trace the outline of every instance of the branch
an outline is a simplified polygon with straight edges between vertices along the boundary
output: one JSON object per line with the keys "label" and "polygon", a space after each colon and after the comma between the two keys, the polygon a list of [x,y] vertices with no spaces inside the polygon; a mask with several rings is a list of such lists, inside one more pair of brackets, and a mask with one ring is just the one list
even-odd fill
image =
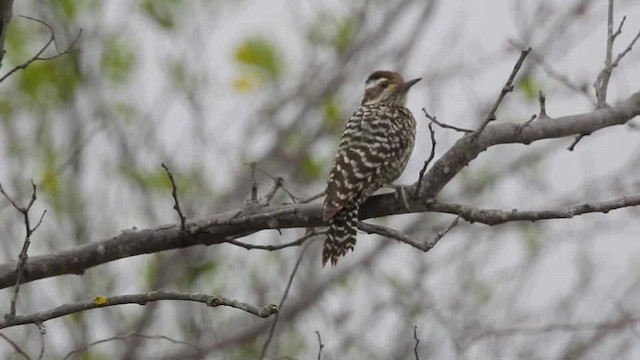
{"label": "branch", "polygon": [[627,207],[640,206],[640,195],[632,195],[606,201],[579,204],[568,207],[554,210],[522,211],[516,209],[510,210],[483,209],[460,204],[446,203],[434,203],[431,208],[432,211],[455,214],[471,223],[477,222],[492,226],[509,222],[520,221],[529,221],[533,222],[541,220],[558,219],[569,219],[579,215],[591,213],[601,213],[605,214],[613,210]]}
{"label": "branch", "polygon": [[22,355],[25,359],[30,360],[31,360],[31,357],[18,345],[12,340],[4,334],[0,333],[0,338],[4,339],[4,340],[12,346],[16,353]]}
{"label": "branch", "polygon": [[4,0],[0,2],[0,68],[2,65],[2,61],[6,53],[5,46],[4,47],[5,42],[6,34],[8,30],[8,26],[12,18],[12,11],[14,0]]}
{"label": "branch", "polygon": [[417,333],[417,327],[415,324],[413,328],[413,333],[415,342],[414,351],[415,360],[419,360],[419,355],[418,351],[419,341],[420,343]]}
{"label": "branch", "polygon": [[315,331],[318,341],[318,351],[317,360],[321,360],[322,358],[322,351],[325,345],[322,342],[321,336],[319,331]]}
{"label": "branch", "polygon": [[499,107],[502,101],[507,94],[513,91],[514,87],[513,82],[523,63],[525,59],[532,49],[529,47],[522,50],[519,58],[514,66],[511,73],[501,91],[498,97],[494,103],[492,107],[485,117],[479,128],[473,133],[473,138],[477,138],[484,130],[489,123],[490,122],[496,119],[495,114]]}
{"label": "branch", "polygon": [[640,318],[635,317],[628,315],[624,315],[619,318],[608,322],[599,322],[577,323],[573,324],[569,323],[559,323],[536,327],[522,327],[495,329],[486,330],[473,337],[463,345],[464,350],[468,348],[473,344],[478,341],[488,337],[532,336],[546,334],[554,332],[600,331],[605,330],[616,330],[634,326],[640,322]]}
{"label": "branch", "polygon": [[180,227],[182,231],[186,233],[186,218],[181,209],[177,192],[177,186],[172,173],[166,165],[163,162],[161,165],[166,172],[171,184],[172,188],[172,196],[174,200],[174,204],[173,208],[178,214],[180,221]]}
{"label": "branch", "polygon": [[198,355],[201,359],[205,359],[205,355],[199,347],[191,343],[184,341],[174,339],[167,336],[161,335],[148,335],[135,332],[133,332],[123,335],[118,335],[108,338],[92,342],[82,347],[73,350],[67,353],[63,359],[64,360],[70,359],[74,355],[80,352],[87,351],[91,347],[101,344],[116,340],[123,341],[127,341],[133,337],[151,340],[155,339],[168,341],[169,342],[175,344],[183,345],[191,348],[195,350]]}
{"label": "branch", "polygon": [[[45,44],[32,58],[8,71],[4,76],[0,77],[0,83],[19,70],[24,70],[34,62],[37,61],[41,61],[52,60],[75,51],[73,48],[80,37],[82,30],[80,30],[74,39],[64,51],[60,51],[58,47],[53,28],[48,24],[41,20],[25,16],[20,17],[37,22],[45,26],[50,31],[50,38]],[[56,50],[56,54],[52,56],[44,57],[41,56],[49,47],[52,43]]]}
{"label": "branch", "polygon": [[[431,149],[430,154],[419,173],[419,177],[417,183],[417,185],[413,194],[414,198],[419,196],[420,186],[422,182],[425,173],[429,165],[435,157],[435,151],[437,143],[435,137],[435,132],[433,128],[433,123],[429,123],[428,128],[430,133],[431,145]],[[423,107],[423,111],[427,114],[424,110]]]}
{"label": "branch", "polygon": [[609,81],[611,76],[613,67],[612,62],[612,50],[614,41],[621,31],[622,26],[624,22],[624,18],[615,34],[613,31],[613,16],[614,0],[609,0],[608,3],[607,26],[607,36],[605,60],[605,66],[598,75],[594,84],[594,88],[596,93],[597,105],[599,107],[607,107],[606,99]]}
{"label": "branch", "polygon": [[9,313],[5,314],[5,318],[10,318],[15,316],[16,312],[16,305],[20,287],[24,273],[24,269],[28,258],[28,252],[31,242],[31,236],[41,224],[46,213],[46,209],[42,214],[38,222],[33,228],[30,223],[29,213],[37,198],[37,188],[34,182],[31,180],[32,190],[32,196],[26,208],[21,206],[6,193],[0,182],[0,194],[2,194],[16,210],[22,214],[25,228],[25,237],[21,251],[17,259],[19,259],[16,270],[16,277],[14,291],[11,300]]}
{"label": "branch", "polygon": [[15,326],[27,324],[41,324],[46,321],[53,319],[88,310],[126,304],[133,304],[144,305],[149,302],[169,300],[180,301],[190,301],[203,303],[211,307],[225,306],[232,307],[262,318],[267,318],[279,311],[277,306],[272,304],[264,307],[260,307],[252,305],[233,299],[199,293],[189,293],[173,292],[160,290],[151,292],[137,294],[114,296],[97,296],[93,299],[87,301],[62,305],[52,309],[27,315],[18,315],[10,319],[6,319],[0,322],[0,329]]}
{"label": "branch", "polygon": [[[294,278],[298,270],[303,258],[305,252],[308,247],[308,245],[302,249],[298,258],[292,270],[290,275],[282,297],[278,307],[281,310],[287,298]],[[265,358],[268,348],[269,347],[278,322],[280,317],[280,312],[278,311],[275,316],[269,331],[267,338],[264,343],[259,358],[261,360]]]}
{"label": "branch", "polygon": [[[127,230],[108,239],[93,242],[88,239],[78,239],[87,244],[51,254],[31,257],[26,264],[22,283],[65,274],[82,274],[86,269],[115,260],[138,255],[199,245],[212,245],[222,243],[268,229],[304,228],[326,226],[321,217],[322,205],[317,203],[307,203],[237,209],[205,218],[187,221],[186,226],[190,236],[185,239],[179,225],[172,224],[139,230]],[[482,152],[493,145],[513,143],[531,143],[538,140],[563,137],[597,130],[611,126],[624,124],[640,113],[640,91],[611,108],[598,109],[587,113],[554,118],[542,117],[524,127],[520,124],[500,124],[488,126],[474,142],[470,134],[463,136],[428,169],[421,184],[420,197],[408,199],[413,212],[424,212],[428,211],[452,213],[470,222],[480,222],[492,225],[508,221],[526,221],[548,219],[550,216],[520,216],[516,213],[505,219],[503,213],[473,211],[460,213],[455,212],[456,206],[439,204],[433,201],[443,188],[466,166]],[[407,213],[406,205],[392,194],[371,196],[361,207],[359,218],[363,219]],[[0,289],[16,284],[16,261],[0,265]],[[638,206],[638,196],[627,196],[626,206]],[[417,183],[404,188],[407,193],[414,192]]]}
{"label": "branch", "polygon": [[472,130],[471,130],[454,126],[444,123],[438,121],[436,117],[428,113],[426,109],[423,106],[422,110],[425,116],[426,117],[432,122],[444,129],[448,129],[464,133],[471,133],[474,131]]}

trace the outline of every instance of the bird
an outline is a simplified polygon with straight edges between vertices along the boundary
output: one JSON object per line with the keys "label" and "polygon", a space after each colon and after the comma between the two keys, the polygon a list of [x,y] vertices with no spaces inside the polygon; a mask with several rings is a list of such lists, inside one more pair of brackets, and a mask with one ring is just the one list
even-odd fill
{"label": "bird", "polygon": [[421,78],[406,81],[398,72],[378,70],[371,73],[366,80],[360,105],[347,122],[341,136],[338,147],[328,178],[323,205],[322,218],[329,225],[322,251],[322,262],[323,268],[329,261],[333,267],[349,251],[353,251],[356,241],[358,214],[360,206],[369,196],[382,187],[396,187],[391,184],[403,173],[414,147],[416,134],[416,122],[411,112],[406,106],[408,92]]}

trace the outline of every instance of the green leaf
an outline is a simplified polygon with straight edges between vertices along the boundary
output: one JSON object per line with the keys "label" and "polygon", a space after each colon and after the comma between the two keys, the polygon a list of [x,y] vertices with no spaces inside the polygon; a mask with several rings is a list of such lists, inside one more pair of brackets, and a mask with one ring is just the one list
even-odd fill
{"label": "green leaf", "polygon": [[343,116],[338,101],[334,97],[330,97],[324,102],[323,107],[324,118],[327,124],[331,126],[335,125],[343,120]]}
{"label": "green leaf", "polygon": [[277,79],[281,76],[284,69],[284,62],[279,51],[273,42],[266,38],[261,36],[253,36],[245,39],[241,44],[237,46],[234,52],[234,60],[244,67],[246,71],[257,73],[264,81]]}
{"label": "green leaf", "polygon": [[56,13],[60,15],[65,21],[69,22],[75,19],[80,10],[83,5],[83,1],[69,0],[50,0],[49,2]]}
{"label": "green leaf", "polygon": [[81,76],[75,62],[75,54],[69,54],[52,60],[35,62],[19,74],[18,81],[18,89],[24,93],[29,101],[44,107],[62,102],[67,102],[73,98],[81,80]]}
{"label": "green leaf", "polygon": [[304,175],[310,178],[315,179],[319,178],[322,174],[322,165],[318,160],[313,158],[309,155],[305,155],[302,161],[301,168]]}
{"label": "green leaf", "polygon": [[216,260],[211,260],[197,265],[189,266],[186,271],[183,275],[178,282],[182,288],[192,288],[195,282],[203,276],[209,275],[213,275],[219,268],[219,264]]}
{"label": "green leaf", "polygon": [[175,21],[174,14],[180,13],[178,7],[182,5],[182,1],[170,0],[144,0],[140,5],[143,12],[159,26],[166,30],[172,30],[175,26]]}
{"label": "green leaf", "polygon": [[361,23],[360,18],[354,15],[344,16],[338,16],[325,12],[319,14],[312,24],[307,32],[307,38],[311,43],[322,46],[327,46],[332,48],[338,53],[343,53],[351,46],[361,27]]}
{"label": "green leaf", "polygon": [[519,87],[522,92],[527,99],[533,100],[537,99],[539,87],[536,85],[534,80],[532,76],[528,75],[520,81]]}
{"label": "green leaf", "polygon": [[105,40],[101,62],[101,66],[104,73],[108,79],[115,83],[121,83],[127,80],[136,61],[136,55],[132,48],[130,43],[123,38],[115,37],[110,37]]}

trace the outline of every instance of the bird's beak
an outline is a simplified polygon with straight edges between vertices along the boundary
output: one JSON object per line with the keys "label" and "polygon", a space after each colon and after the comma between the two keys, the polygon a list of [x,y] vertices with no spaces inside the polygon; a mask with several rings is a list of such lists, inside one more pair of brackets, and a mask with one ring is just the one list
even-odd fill
{"label": "bird's beak", "polygon": [[417,78],[405,82],[400,85],[399,90],[402,92],[406,92],[414,85],[421,80],[421,78]]}

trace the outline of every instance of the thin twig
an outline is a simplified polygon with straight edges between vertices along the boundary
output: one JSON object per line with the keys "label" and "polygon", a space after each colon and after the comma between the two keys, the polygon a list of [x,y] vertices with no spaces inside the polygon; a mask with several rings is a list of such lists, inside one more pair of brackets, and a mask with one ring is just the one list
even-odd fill
{"label": "thin twig", "polygon": [[45,340],[46,330],[43,323],[41,322],[36,322],[35,325],[38,329],[39,336],[40,340],[40,349],[39,354],[37,360],[39,360],[43,358],[45,353],[45,348],[46,344]]}
{"label": "thin twig", "polygon": [[0,338],[2,338],[12,346],[16,353],[21,355],[26,359],[31,360],[31,357],[18,345],[8,337],[0,332]]}
{"label": "thin twig", "polygon": [[588,134],[581,134],[577,136],[576,136],[572,142],[567,148],[568,151],[574,151],[575,148],[578,143],[586,136],[588,136]]}
{"label": "thin twig", "polygon": [[612,67],[617,67],[624,56],[628,54],[632,49],[635,44],[640,38],[640,30],[635,36],[627,47],[622,52],[618,54],[615,61],[612,63]]}
{"label": "thin twig", "polygon": [[438,121],[436,117],[427,112],[427,111],[423,106],[422,110],[424,114],[429,120],[437,125],[442,128],[447,129],[453,130],[458,132],[467,133],[471,133],[474,131],[472,130],[454,126]]}
{"label": "thin twig", "polygon": [[181,231],[186,233],[187,229],[186,228],[186,218],[182,211],[180,204],[178,195],[177,190],[177,185],[175,181],[174,177],[172,173],[165,163],[161,163],[162,168],[165,170],[170,181],[172,188],[172,196],[174,200],[174,204],[173,208],[178,214],[180,221],[180,225]]}
{"label": "thin twig", "polygon": [[268,245],[250,244],[232,239],[226,242],[230,244],[238,246],[246,249],[247,250],[258,250],[275,251],[290,247],[299,246],[311,238],[321,234],[314,231],[312,231],[299,238],[294,241],[278,245]]}
{"label": "thin twig", "polygon": [[431,143],[431,149],[430,154],[419,173],[419,176],[415,190],[413,195],[416,199],[419,195],[424,175],[429,165],[435,156],[436,143],[435,132],[433,128],[432,122],[429,122],[428,128],[430,133]]}
{"label": "thin twig", "polygon": [[490,122],[496,119],[496,112],[504,98],[507,94],[513,91],[514,87],[513,82],[523,63],[528,54],[532,51],[531,47],[522,50],[520,56],[515,64],[513,69],[504,86],[503,86],[499,95],[492,107],[485,117],[480,126],[473,134],[473,139],[477,139],[484,130],[489,123]]}
{"label": "thin twig", "polygon": [[267,318],[279,312],[278,306],[272,304],[262,307],[248,304],[234,299],[200,293],[174,292],[170,291],[160,290],[151,292],[136,294],[112,296],[97,296],[93,299],[81,302],[66,304],[47,310],[27,315],[17,315],[10,319],[0,320],[0,329],[15,326],[27,324],[41,324],[49,320],[92,309],[127,304],[135,304],[144,305],[149,302],[162,301],[189,301],[202,303],[212,307],[225,306],[238,309],[262,318]]}
{"label": "thin twig", "polygon": [[284,303],[287,298],[294,278],[296,274],[305,252],[309,246],[308,244],[304,247],[303,247],[292,271],[290,275],[284,292],[278,307],[280,310],[275,316],[271,326],[266,340],[262,348],[259,360],[263,360],[265,357],[269,346],[272,340]]}
{"label": "thin twig", "polygon": [[611,330],[620,329],[633,326],[640,323],[640,318],[635,317],[625,314],[619,318],[608,322],[565,323],[554,323],[538,327],[519,327],[495,329],[487,329],[474,336],[463,345],[463,349],[466,349],[478,341],[488,337],[498,338],[501,337],[524,336],[533,336],[557,332],[569,332]]}
{"label": "thin twig", "polygon": [[446,234],[456,226],[457,226],[461,217],[462,216],[457,216],[445,229],[437,233],[431,241],[427,242],[424,243],[425,250],[422,250],[426,252],[433,248]]}
{"label": "thin twig", "polygon": [[266,193],[261,202],[265,205],[269,205],[269,204],[274,197],[278,190],[281,189],[284,183],[284,179],[281,177],[276,177],[273,184],[271,189]]}
{"label": "thin twig", "polygon": [[31,236],[41,224],[46,213],[46,210],[44,210],[39,220],[34,227],[31,227],[29,213],[33,205],[37,199],[37,186],[31,179],[32,191],[31,199],[26,207],[21,206],[6,193],[0,182],[0,192],[11,204],[16,210],[22,214],[25,228],[25,237],[21,251],[18,257],[19,261],[16,270],[16,281],[13,294],[11,299],[10,310],[8,314],[5,314],[5,318],[11,318],[15,316],[18,296],[24,273],[24,269],[28,259],[28,252],[31,242]]}
{"label": "thin twig", "polygon": [[325,195],[325,191],[323,191],[311,196],[310,196],[306,198],[303,198],[298,201],[298,204],[303,204],[308,203],[317,199],[321,198]]}
{"label": "thin twig", "polygon": [[594,88],[596,93],[597,105],[598,108],[607,107],[607,92],[609,83],[613,68],[612,63],[612,54],[613,44],[615,39],[621,30],[622,25],[624,22],[624,18],[617,32],[614,35],[613,28],[613,21],[614,1],[612,0],[608,0],[607,27],[607,36],[605,60],[605,66],[598,75],[594,84]]}
{"label": "thin twig", "polygon": [[197,346],[189,342],[174,339],[170,337],[163,335],[148,335],[135,332],[133,332],[123,335],[118,335],[108,338],[99,340],[89,343],[84,346],[75,349],[67,353],[63,359],[64,360],[70,359],[74,355],[80,352],[83,352],[94,346],[116,340],[122,341],[126,341],[130,338],[135,337],[150,340],[164,340],[174,344],[182,345],[186,346],[195,350],[200,359],[206,359],[204,352]]}
{"label": "thin twig", "polygon": [[[37,61],[41,61],[52,60],[70,53],[77,50],[73,48],[79,39],[82,32],[82,28],[78,33],[74,39],[66,49],[62,51],[59,50],[53,29],[50,25],[43,21],[38,19],[26,16],[20,16],[20,17],[37,22],[45,26],[50,31],[50,38],[40,50],[29,60],[21,64],[16,66],[0,78],[0,83],[19,70],[24,70],[34,62]],[[52,43],[54,45],[57,54],[49,57],[40,57]]]}
{"label": "thin twig", "polygon": [[413,333],[415,342],[414,351],[415,359],[418,360],[419,360],[418,346],[420,341],[417,334],[417,327],[415,324],[413,328]]}
{"label": "thin twig", "polygon": [[251,171],[251,181],[252,183],[251,188],[250,203],[253,204],[257,204],[258,202],[258,186],[256,178],[256,170],[257,164],[256,162],[252,162],[248,165],[250,165]]}
{"label": "thin twig", "polygon": [[[265,170],[259,167],[256,162],[243,164],[252,167],[252,171],[257,171],[263,174],[273,180],[275,184],[280,183],[279,188],[283,190],[291,199],[293,203],[300,203],[296,200],[300,199],[296,196],[284,186],[284,179],[281,177],[275,176],[271,174]],[[255,179],[254,182],[255,185]]]}
{"label": "thin twig", "polygon": [[325,345],[323,344],[320,333],[319,331],[315,331],[318,341],[318,351],[317,360],[321,360],[322,358],[322,352]]}

